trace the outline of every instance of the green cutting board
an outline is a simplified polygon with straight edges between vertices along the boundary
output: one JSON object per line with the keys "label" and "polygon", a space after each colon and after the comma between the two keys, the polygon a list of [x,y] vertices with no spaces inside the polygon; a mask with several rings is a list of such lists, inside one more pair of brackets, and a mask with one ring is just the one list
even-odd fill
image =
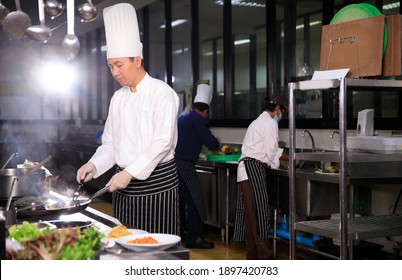
{"label": "green cutting board", "polygon": [[209,161],[223,162],[232,161],[238,161],[239,157],[240,159],[240,154],[206,154],[206,159]]}

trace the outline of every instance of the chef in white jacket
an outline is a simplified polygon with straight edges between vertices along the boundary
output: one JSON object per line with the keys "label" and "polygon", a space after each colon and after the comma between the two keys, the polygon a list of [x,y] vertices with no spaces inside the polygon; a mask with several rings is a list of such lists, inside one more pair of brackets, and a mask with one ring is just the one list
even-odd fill
{"label": "chef in white jacket", "polygon": [[269,182],[267,182],[267,168],[277,169],[280,165],[280,159],[284,150],[278,147],[279,138],[278,131],[278,123],[281,119],[283,110],[288,110],[283,100],[277,96],[271,96],[267,101],[263,112],[248,127],[241,149],[242,153],[240,159],[237,172],[238,192],[238,199],[235,226],[234,241],[246,241],[247,259],[273,259],[273,251],[269,239],[270,217],[268,195]]}
{"label": "chef in white jacket", "polygon": [[110,103],[109,111],[102,138],[102,143],[90,160],[77,171],[76,180],[86,182],[101,175],[114,166],[118,166],[117,172],[106,185],[112,193],[112,215],[128,227],[141,229],[151,232],[179,234],[178,181],[176,166],[174,160],[174,152],[177,141],[177,119],[179,104],[179,99],[175,91],[163,81],[150,77],[143,67],[142,59],[142,44],[140,40],[136,11],[131,4],[121,3],[104,9],[103,13],[105,26],[107,49],[107,63],[113,76],[122,87],[114,93]]}

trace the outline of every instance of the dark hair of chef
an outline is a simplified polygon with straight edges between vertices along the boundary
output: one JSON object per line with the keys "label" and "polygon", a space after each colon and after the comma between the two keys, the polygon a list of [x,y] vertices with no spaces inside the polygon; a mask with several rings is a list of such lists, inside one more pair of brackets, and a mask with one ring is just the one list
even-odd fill
{"label": "dark hair of chef", "polygon": [[276,108],[279,105],[274,103],[268,102],[266,102],[265,105],[264,110],[268,110],[270,112],[274,112]]}
{"label": "dark hair of chef", "polygon": [[209,105],[205,103],[201,102],[197,102],[193,104],[192,108],[195,109],[196,109],[202,112],[206,110],[209,110]]}
{"label": "dark hair of chef", "polygon": [[[279,106],[281,111],[287,112],[288,111],[287,102],[284,100],[279,100],[282,98],[275,96],[271,97],[271,98],[268,96],[264,98],[266,101],[264,108],[264,110],[267,110],[271,112],[275,111],[276,106],[280,105]],[[282,99],[284,99],[283,97]]]}

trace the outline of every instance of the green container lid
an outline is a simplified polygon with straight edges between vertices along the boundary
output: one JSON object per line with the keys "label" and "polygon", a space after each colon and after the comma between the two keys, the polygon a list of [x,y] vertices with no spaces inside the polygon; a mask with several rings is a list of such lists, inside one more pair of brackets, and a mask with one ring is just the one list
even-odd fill
{"label": "green container lid", "polygon": [[239,157],[240,159],[240,154],[206,154],[206,159],[209,161],[223,162],[232,161],[238,161]]}

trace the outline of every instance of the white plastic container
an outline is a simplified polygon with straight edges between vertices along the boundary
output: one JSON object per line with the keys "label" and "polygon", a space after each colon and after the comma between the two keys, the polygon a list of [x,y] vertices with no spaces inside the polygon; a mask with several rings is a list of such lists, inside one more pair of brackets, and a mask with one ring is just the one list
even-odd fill
{"label": "white plastic container", "polygon": [[361,150],[376,153],[390,154],[397,153],[402,153],[402,137],[398,136],[393,136],[389,137],[385,136],[352,136],[347,138],[347,149],[350,151],[357,150]]}
{"label": "white plastic container", "polygon": [[356,132],[358,136],[372,136],[374,131],[374,110],[372,109],[364,109],[366,110],[359,111],[358,114],[358,119]]}

